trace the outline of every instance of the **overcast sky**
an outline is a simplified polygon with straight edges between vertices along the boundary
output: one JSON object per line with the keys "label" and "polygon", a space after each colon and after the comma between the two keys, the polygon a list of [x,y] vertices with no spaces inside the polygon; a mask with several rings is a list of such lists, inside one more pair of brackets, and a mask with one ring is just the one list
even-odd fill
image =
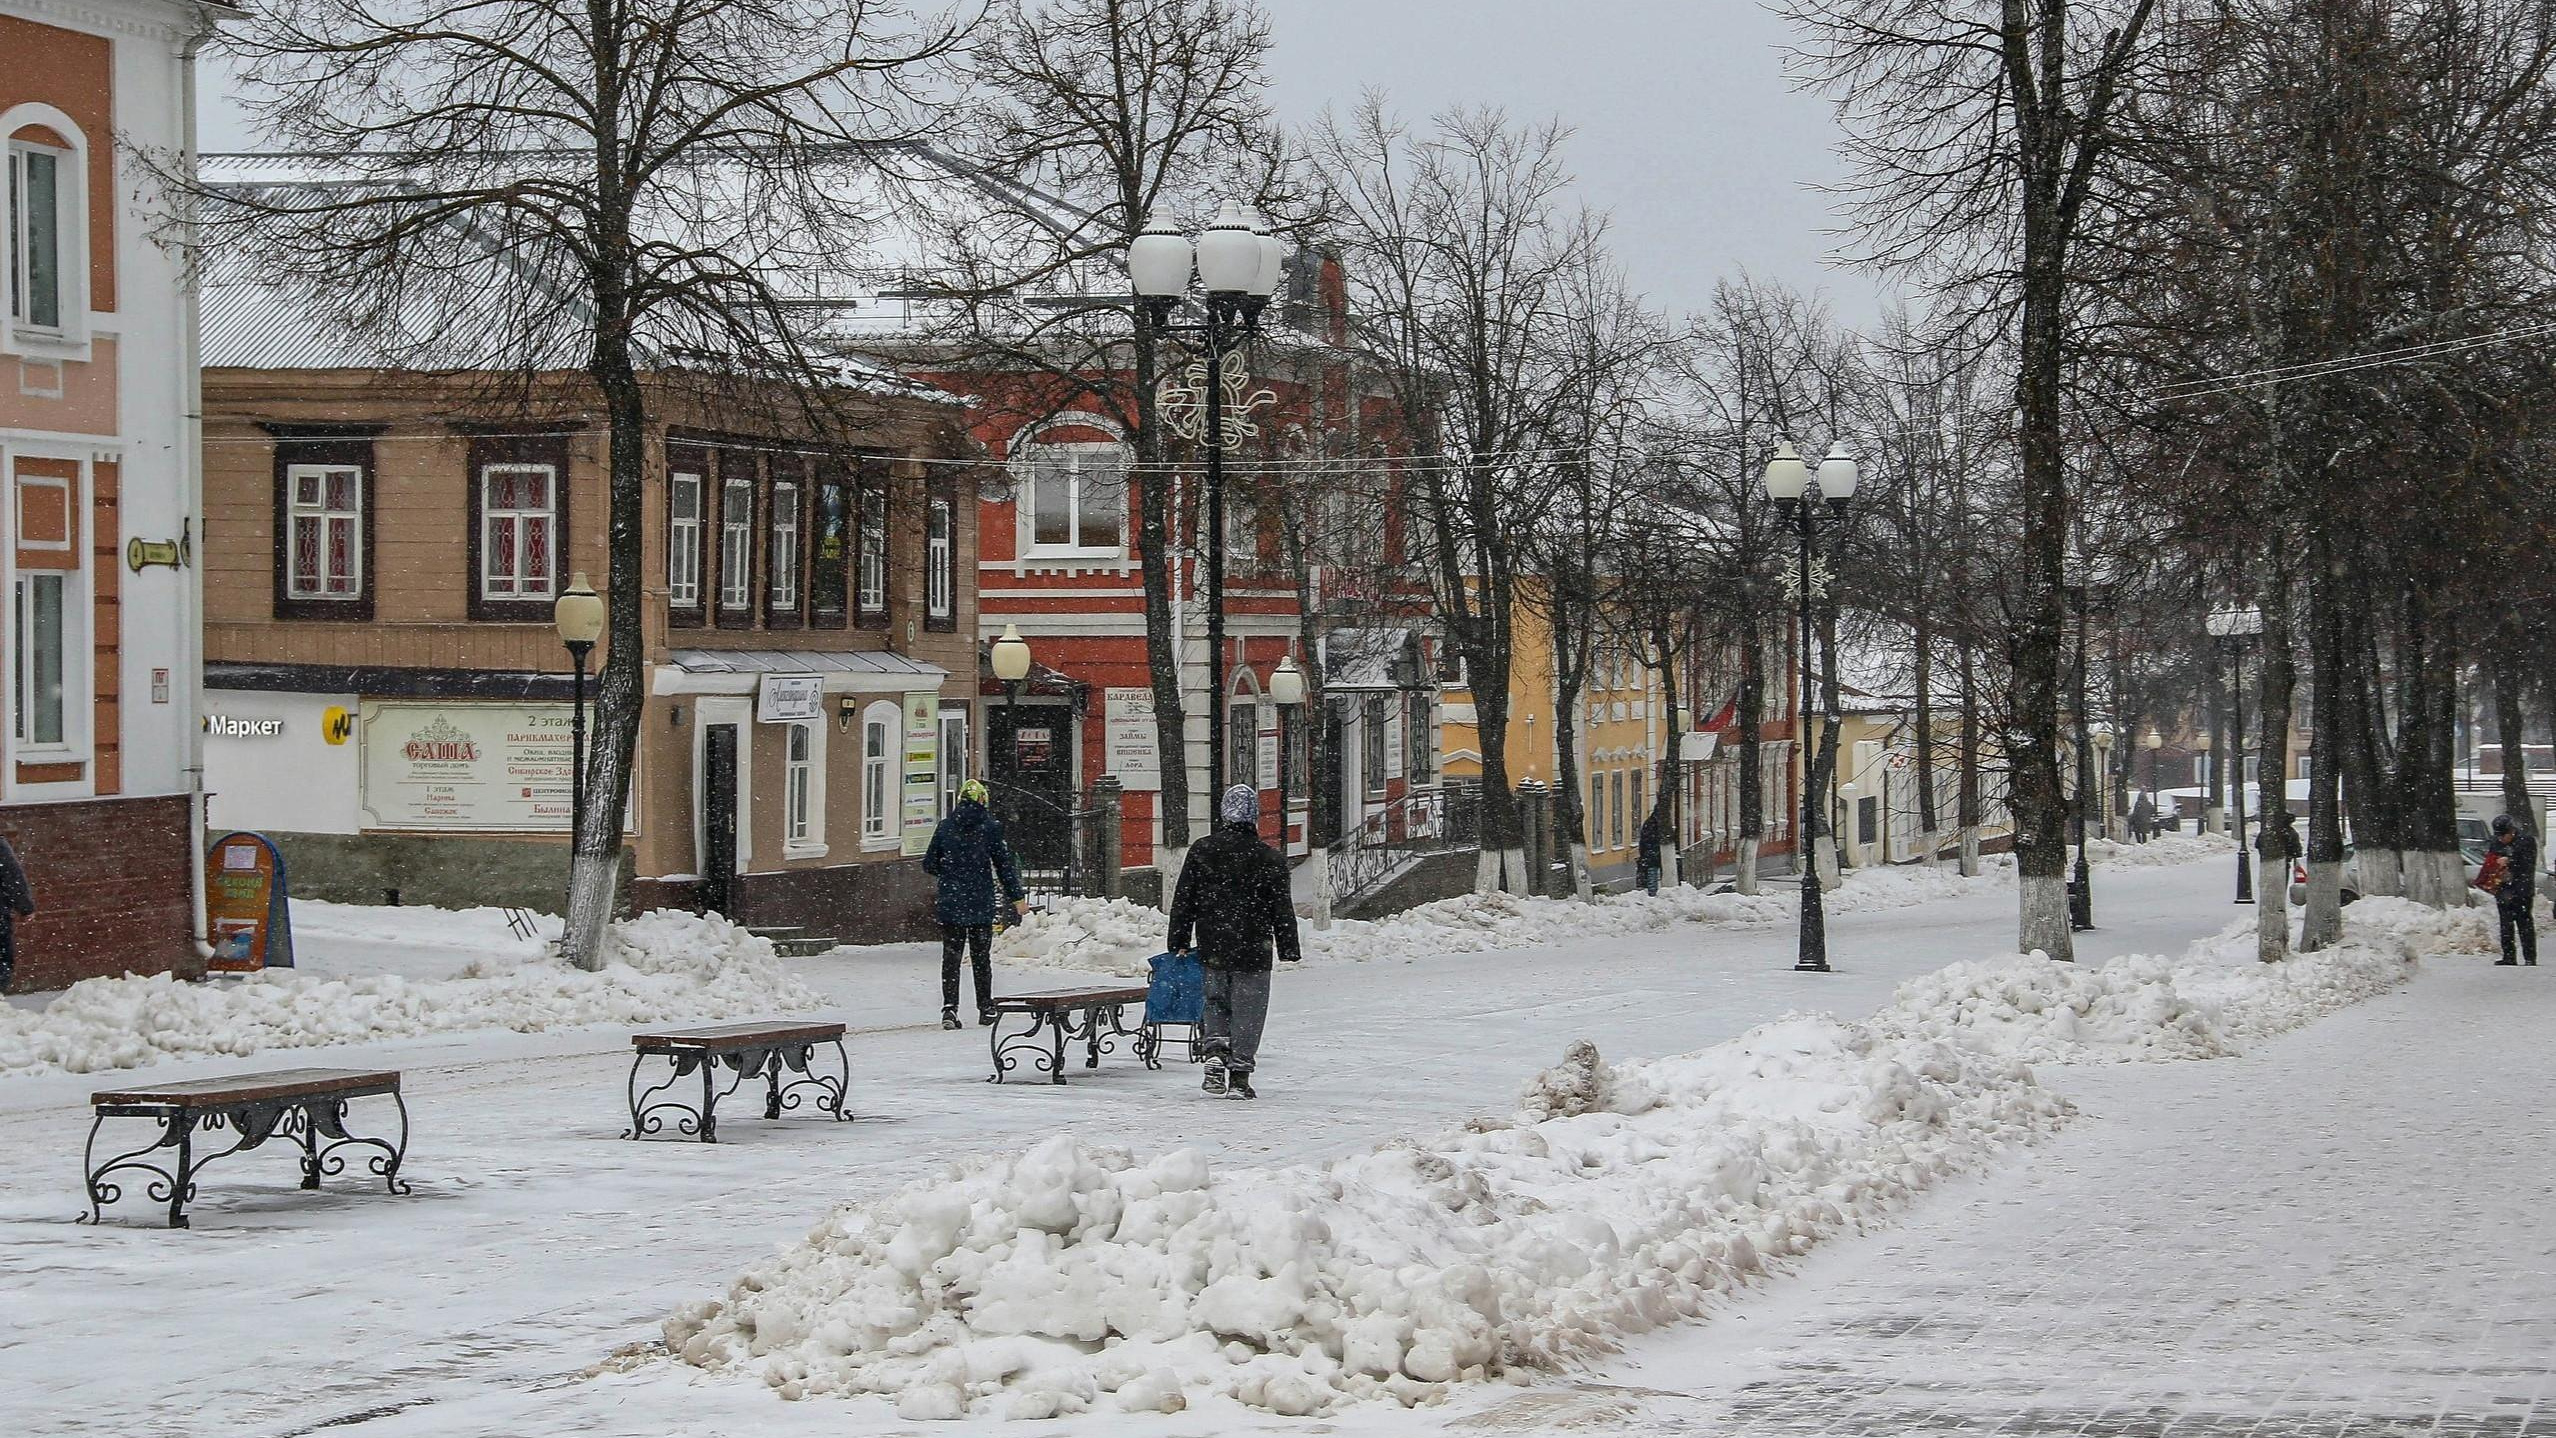
{"label": "overcast sky", "polygon": [[[1497,105],[1523,121],[1558,116],[1577,131],[1567,153],[1589,202],[1615,215],[1614,244],[1636,288],[1673,314],[1701,306],[1717,279],[1744,269],[1826,294],[1841,320],[1861,326],[1878,315],[1877,288],[1867,276],[1825,263],[1836,243],[1832,200],[1814,188],[1839,175],[1827,102],[1788,88],[1779,54],[1790,27],[1753,0],[1264,0],[1277,36],[1276,101],[1289,122],[1309,122],[1330,104],[1346,109],[1366,87],[1381,89],[1411,120],[1459,103]],[[252,148],[256,142],[225,93],[227,78],[209,67],[203,81],[202,146],[214,151]]]}

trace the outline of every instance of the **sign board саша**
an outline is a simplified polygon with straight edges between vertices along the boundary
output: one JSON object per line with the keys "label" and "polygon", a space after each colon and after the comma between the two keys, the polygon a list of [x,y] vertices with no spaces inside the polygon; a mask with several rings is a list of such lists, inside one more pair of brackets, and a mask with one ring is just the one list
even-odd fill
{"label": "sign board \u0441\u0430\u0448\u0430", "polygon": [[381,829],[565,833],[569,826],[571,763],[570,706],[367,701],[361,705],[362,749],[360,805],[364,827]]}

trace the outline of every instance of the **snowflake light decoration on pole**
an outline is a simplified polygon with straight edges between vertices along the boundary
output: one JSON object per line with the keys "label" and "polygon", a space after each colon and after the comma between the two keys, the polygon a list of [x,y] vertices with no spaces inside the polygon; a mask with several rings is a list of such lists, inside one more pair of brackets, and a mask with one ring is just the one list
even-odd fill
{"label": "snowflake light decoration on pole", "polygon": [[[1825,557],[1814,557],[1808,563],[1808,597],[1815,600],[1825,598],[1828,592],[1831,575],[1829,563]],[[1804,596],[1802,577],[1789,567],[1783,574],[1781,582],[1788,602],[1798,605]]]}
{"label": "snowflake light decoration on pole", "polygon": [[[1204,359],[1194,359],[1179,371],[1164,377],[1158,388],[1158,402],[1165,424],[1183,437],[1196,443],[1205,437],[1207,417],[1208,366]],[[1224,407],[1224,438],[1228,441],[1258,437],[1259,431],[1251,416],[1254,411],[1274,405],[1277,397],[1271,389],[1250,390],[1248,370],[1243,353],[1238,349],[1225,351],[1222,362],[1222,399]]]}

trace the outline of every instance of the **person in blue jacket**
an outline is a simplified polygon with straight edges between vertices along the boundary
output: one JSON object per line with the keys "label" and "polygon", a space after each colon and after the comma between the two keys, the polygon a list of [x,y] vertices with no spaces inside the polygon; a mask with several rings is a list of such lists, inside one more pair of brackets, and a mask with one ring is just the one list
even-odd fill
{"label": "person in blue jacket", "polygon": [[997,916],[997,884],[1011,924],[1018,924],[1024,890],[1001,823],[988,813],[986,785],[973,779],[962,785],[960,802],[938,825],[923,858],[924,871],[936,879],[935,917],[942,926],[942,1028],[961,1029],[958,1008],[961,952],[970,956],[980,1024],[990,1025],[994,1020],[990,962],[991,927]]}

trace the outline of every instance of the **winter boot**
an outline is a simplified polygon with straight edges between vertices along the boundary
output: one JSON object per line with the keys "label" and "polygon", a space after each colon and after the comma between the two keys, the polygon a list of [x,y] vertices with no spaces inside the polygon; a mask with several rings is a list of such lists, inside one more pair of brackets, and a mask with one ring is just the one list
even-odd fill
{"label": "winter boot", "polygon": [[980,1007],[978,1021],[980,1026],[992,1026],[997,1020],[997,1011],[989,1005]]}
{"label": "winter boot", "polygon": [[2494,966],[2517,966],[2518,960],[2510,956],[2506,956],[2497,960]]}
{"label": "winter boot", "polygon": [[1231,1074],[1225,1096],[1233,1100],[1247,1100],[1256,1099],[1257,1095],[1250,1082],[1248,1072]]}
{"label": "winter boot", "polygon": [[943,1008],[941,1015],[941,1027],[945,1030],[957,1030],[964,1027],[958,1016],[955,1006]]}
{"label": "winter boot", "polygon": [[1202,1091],[1210,1095],[1223,1096],[1228,1093],[1228,1073],[1221,1059],[1210,1058],[1206,1064]]}

